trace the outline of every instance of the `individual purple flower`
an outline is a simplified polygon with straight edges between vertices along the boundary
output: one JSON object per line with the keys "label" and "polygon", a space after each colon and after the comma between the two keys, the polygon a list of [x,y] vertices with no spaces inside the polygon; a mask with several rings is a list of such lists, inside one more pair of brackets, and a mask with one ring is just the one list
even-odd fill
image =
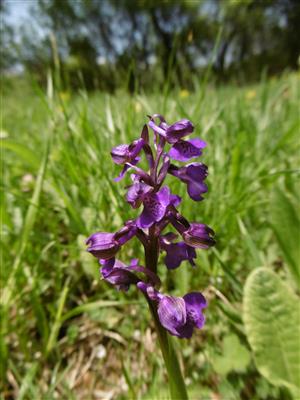
{"label": "individual purple flower", "polygon": [[117,146],[112,149],[111,154],[113,160],[116,164],[120,164],[131,163],[134,161],[141,151],[145,143],[144,139],[140,137],[140,139],[135,140],[130,144],[122,144]]}
{"label": "individual purple flower", "polygon": [[108,260],[113,258],[119,250],[121,246],[133,237],[136,233],[137,228],[134,223],[128,223],[128,224],[115,233],[101,232],[97,232],[93,234],[85,241],[88,246],[87,250],[98,259]]}
{"label": "individual purple flower", "polygon": [[126,196],[127,202],[134,208],[138,208],[142,203],[145,197],[149,192],[153,190],[153,187],[141,181],[138,177],[134,176],[134,183],[130,186],[129,187]]}
{"label": "individual purple flower", "polygon": [[[141,135],[142,137],[134,141],[130,144],[122,144],[117,146],[112,149],[111,154],[113,161],[117,164],[125,165],[119,174],[114,180],[119,181],[124,177],[127,171],[131,168],[135,168],[140,160],[139,154],[144,146],[150,147],[147,143],[147,135],[146,131],[149,132],[146,125],[143,130]],[[141,174],[148,175],[143,171],[138,169]]]}
{"label": "individual purple flower", "polygon": [[120,245],[117,240],[115,240],[113,233],[101,232],[96,232],[89,237],[86,241],[86,243],[89,247],[86,249],[93,255],[99,259],[103,259],[107,260],[108,259],[113,258],[118,251],[120,247]]}
{"label": "individual purple flower", "polygon": [[196,139],[184,140],[180,140],[175,143],[170,150],[168,154],[171,159],[184,162],[196,157],[200,156],[202,153],[202,149],[206,147],[206,142],[198,138],[194,138]]}
{"label": "individual purple flower", "polygon": [[203,200],[202,194],[207,192],[207,185],[203,182],[206,178],[208,174],[207,170],[207,166],[201,163],[191,163],[186,166],[179,168],[173,165],[170,165],[168,172],[178,178],[183,182],[187,184],[187,190],[189,195],[193,200],[198,201]]}
{"label": "individual purple flower", "polygon": [[115,286],[119,290],[123,290],[128,291],[130,284],[136,284],[139,280],[135,275],[135,274],[130,271],[125,264],[118,260],[113,260],[113,262],[108,261],[104,260],[99,260],[103,266],[100,270],[102,276],[106,281]]}
{"label": "individual purple flower", "polygon": [[182,138],[192,133],[194,129],[193,125],[190,120],[184,119],[180,120],[169,126],[162,117],[158,115],[155,115],[151,118],[159,117],[161,119],[161,123],[158,125],[156,125],[152,118],[151,120],[148,124],[150,128],[151,128],[158,134],[166,139],[168,143],[173,144],[177,142]]}
{"label": "individual purple flower", "polygon": [[215,240],[213,238],[214,232],[211,228],[204,224],[198,223],[192,223],[188,229],[182,232],[182,236],[184,240],[188,245],[192,247],[206,249],[214,245],[215,244]]}
{"label": "individual purple flower", "polygon": [[104,279],[111,284],[117,287],[118,290],[123,290],[128,291],[130,284],[136,284],[141,280],[137,275],[138,273],[142,273],[152,285],[160,286],[160,281],[157,275],[148,269],[142,266],[138,265],[138,259],[132,259],[129,265],[124,264],[119,260],[112,259],[110,260],[100,260],[100,264],[104,266],[100,270],[100,271]]}
{"label": "individual purple flower", "polygon": [[179,196],[171,194],[170,189],[166,186],[161,188],[158,192],[151,192],[146,195],[143,200],[144,208],[142,213],[137,219],[136,223],[139,228],[148,228],[154,224],[152,223],[158,222],[164,217],[167,209],[171,205],[175,206],[179,204],[181,200]]}
{"label": "individual purple flower", "polygon": [[172,233],[165,235],[161,236],[160,245],[161,249],[165,250],[167,254],[164,261],[168,269],[175,269],[179,267],[182,261],[188,260],[192,266],[196,266],[194,260],[196,257],[196,252],[194,248],[189,246],[184,242],[172,243],[174,237]]}
{"label": "individual purple flower", "polygon": [[201,310],[206,307],[207,303],[204,297],[201,293],[193,292],[185,295],[183,298],[170,296],[165,296],[159,301],[158,310],[158,314],[161,324],[173,335],[182,338],[189,338],[192,336],[194,327],[200,329],[204,326],[205,318]]}
{"label": "individual purple flower", "polygon": [[175,143],[180,139],[192,133],[194,129],[194,127],[192,123],[187,119],[183,119],[168,127],[166,133],[167,141],[171,144]]}
{"label": "individual purple flower", "polygon": [[157,310],[158,315],[161,325],[172,335],[181,338],[189,338],[192,336],[194,328],[200,329],[204,326],[205,318],[202,311],[207,305],[205,297],[200,292],[191,292],[182,297],[177,297],[165,295],[162,294],[157,291],[150,285],[140,281],[137,286],[143,293],[149,297],[149,299],[158,303]]}

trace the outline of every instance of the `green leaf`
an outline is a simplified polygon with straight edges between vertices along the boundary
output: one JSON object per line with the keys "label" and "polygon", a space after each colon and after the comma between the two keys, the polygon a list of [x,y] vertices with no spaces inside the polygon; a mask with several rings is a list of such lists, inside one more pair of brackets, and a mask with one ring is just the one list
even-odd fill
{"label": "green leaf", "polygon": [[223,342],[223,351],[222,355],[214,355],[212,361],[215,369],[218,374],[222,375],[226,375],[232,371],[243,372],[247,367],[250,361],[250,354],[246,347],[241,344],[237,336],[233,334],[229,334],[231,335],[226,336]]}
{"label": "green leaf", "polygon": [[[14,301],[14,293],[18,290],[16,278],[21,267],[24,253],[30,240],[30,235],[33,231],[35,223],[45,176],[49,156],[50,146],[50,138],[48,135],[44,153],[38,172],[35,187],[30,204],[27,210],[19,240],[17,254],[10,270],[9,276],[1,293],[0,300],[2,306],[1,313],[1,335],[6,336],[9,329],[9,313],[8,311],[10,306]],[[0,353],[1,357],[4,361],[0,366],[0,375],[2,378],[8,356],[8,350],[4,341],[0,341]]]}
{"label": "green leaf", "polygon": [[89,313],[99,310],[101,308],[116,307],[120,306],[138,304],[142,304],[142,302],[140,301],[127,301],[99,300],[93,302],[82,304],[72,309],[66,313],[62,316],[62,322],[64,322],[69,319],[86,312]]}
{"label": "green leaf", "polygon": [[235,326],[233,327],[239,331],[239,333],[245,336],[243,321],[242,319],[241,312],[236,308],[233,305],[220,302],[217,305],[217,306],[228,320],[231,325]]}
{"label": "green leaf", "polygon": [[291,274],[300,289],[300,223],[298,215],[292,202],[287,195],[280,190],[277,189],[271,201],[271,225],[282,251],[289,268]]}
{"label": "green leaf", "polygon": [[1,302],[5,308],[10,302],[12,298],[15,287],[15,278],[19,269],[21,265],[22,258],[30,238],[30,234],[32,233],[35,222],[41,194],[42,190],[49,156],[50,146],[50,141],[47,137],[43,159],[42,159],[38,173],[34,190],[29,207],[28,207],[22,229],[22,232],[20,236],[19,248],[16,257],[12,266],[8,281],[1,295]]}
{"label": "green leaf", "polygon": [[33,381],[35,377],[38,370],[38,364],[39,363],[35,362],[28,368],[25,377],[23,378],[21,387],[18,394],[17,400],[21,400],[25,398],[28,392],[31,392],[31,395],[36,395],[34,386]]}
{"label": "green leaf", "polygon": [[300,358],[299,338],[300,334],[299,307],[298,299],[290,289],[281,280],[274,272],[266,268],[258,268],[251,273],[246,282],[244,290],[244,321],[248,339],[254,354],[256,365],[261,374],[270,381],[274,385],[287,387],[293,395],[299,394]]}

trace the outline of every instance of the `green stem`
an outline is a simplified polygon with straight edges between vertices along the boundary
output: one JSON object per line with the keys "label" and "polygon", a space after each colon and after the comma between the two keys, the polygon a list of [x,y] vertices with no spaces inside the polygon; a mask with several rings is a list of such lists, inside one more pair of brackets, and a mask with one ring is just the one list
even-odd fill
{"label": "green stem", "polygon": [[185,384],[180,367],[175,350],[172,343],[171,338],[169,338],[167,333],[165,329],[161,326],[157,313],[155,305],[150,301],[148,300],[149,307],[154,321],[157,334],[161,350],[167,371],[168,375],[169,383],[169,387],[171,396],[171,400],[188,400],[187,390],[186,389]]}
{"label": "green stem", "polygon": [[[156,330],[158,337],[161,350],[167,371],[168,375],[169,385],[171,397],[171,400],[188,400],[187,391],[176,353],[172,344],[171,338],[168,335],[166,330],[161,325],[157,312],[157,306],[146,296],[149,306],[155,325]],[[158,239],[155,235],[155,229],[153,226],[149,231],[150,246],[145,248],[145,257],[146,267],[155,273],[157,272],[158,252]]]}

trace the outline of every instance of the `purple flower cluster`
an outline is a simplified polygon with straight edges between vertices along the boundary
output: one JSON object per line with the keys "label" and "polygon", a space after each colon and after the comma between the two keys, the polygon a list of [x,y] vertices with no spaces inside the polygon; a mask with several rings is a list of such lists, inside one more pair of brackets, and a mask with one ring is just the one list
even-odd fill
{"label": "purple flower cluster", "polygon": [[[201,328],[205,320],[202,310],[207,304],[203,294],[194,292],[186,294],[183,298],[164,295],[159,292],[160,280],[157,274],[157,265],[159,253],[165,251],[164,261],[168,269],[177,269],[185,259],[194,267],[197,248],[206,249],[215,244],[213,230],[206,225],[201,223],[187,221],[178,211],[176,207],[180,204],[181,198],[171,192],[168,186],[162,185],[168,173],[186,184],[188,195],[195,201],[203,201],[203,194],[207,192],[207,187],[204,181],[208,174],[206,165],[198,162],[192,162],[184,166],[177,166],[171,163],[171,160],[186,162],[201,155],[206,143],[198,138],[186,140],[185,137],[193,132],[194,128],[191,122],[185,118],[171,125],[167,124],[163,116],[156,114],[151,116],[148,124],[143,127],[140,138],[127,145],[120,145],[113,148],[111,152],[112,159],[115,163],[123,166],[122,170],[116,180],[121,180],[125,175],[127,171],[131,170],[131,184],[127,189],[126,200],[135,210],[143,205],[143,210],[136,219],[127,221],[117,233],[97,232],[89,237],[86,242],[88,246],[87,250],[97,258],[102,266],[100,271],[105,280],[119,289],[127,290],[131,284],[136,285],[144,294],[149,302],[154,305],[161,324],[170,334],[182,338],[190,338],[194,328]],[[140,265],[135,258],[128,266],[115,258],[122,245],[134,237],[138,237],[144,247],[145,255],[145,267]],[[149,167],[146,172],[138,166],[143,151]],[[172,226],[177,233],[173,232],[162,233],[168,225]],[[149,128],[153,130],[154,136],[153,145],[149,139]],[[177,240],[179,235],[182,240]]]}

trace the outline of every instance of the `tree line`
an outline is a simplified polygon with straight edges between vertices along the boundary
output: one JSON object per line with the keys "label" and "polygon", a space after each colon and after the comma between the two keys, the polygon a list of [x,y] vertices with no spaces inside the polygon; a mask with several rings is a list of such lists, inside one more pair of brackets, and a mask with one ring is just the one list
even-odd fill
{"label": "tree line", "polygon": [[258,79],[263,71],[269,74],[277,74],[286,68],[297,69],[300,50],[300,0],[36,0],[31,9],[30,15],[18,33],[7,21],[8,1],[1,0],[1,71],[10,71],[17,65],[32,73],[42,82],[46,80],[47,70],[54,67],[59,70],[62,86],[74,88],[84,86],[88,89],[98,88],[112,92],[121,86],[131,91],[150,88],[165,82],[187,88],[191,87],[193,83],[209,66],[215,79],[219,81],[233,80],[241,82]]}

